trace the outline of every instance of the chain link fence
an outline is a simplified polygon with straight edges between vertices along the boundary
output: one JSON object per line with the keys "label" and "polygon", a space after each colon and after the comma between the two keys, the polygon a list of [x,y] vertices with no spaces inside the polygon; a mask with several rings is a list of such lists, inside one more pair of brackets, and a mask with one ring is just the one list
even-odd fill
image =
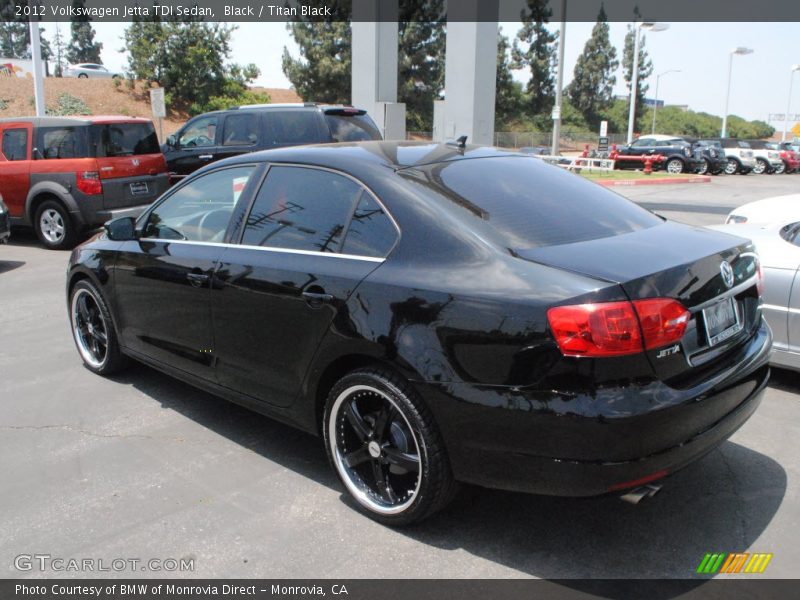
{"label": "chain link fence", "polygon": [[[503,148],[516,149],[528,147],[543,147],[550,148],[552,141],[552,132],[494,132],[494,146]],[[597,132],[585,131],[561,131],[559,146],[561,152],[582,152],[587,144],[592,148],[596,148],[599,136]],[[410,131],[406,133],[408,140],[432,140],[432,132]],[[609,146],[614,144],[621,145],[625,143],[626,134],[608,134]]]}

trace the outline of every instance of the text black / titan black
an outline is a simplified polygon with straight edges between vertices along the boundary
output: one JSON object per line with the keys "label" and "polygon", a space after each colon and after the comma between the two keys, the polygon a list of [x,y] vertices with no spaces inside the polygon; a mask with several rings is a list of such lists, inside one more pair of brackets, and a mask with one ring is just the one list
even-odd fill
{"label": "text black / titan black", "polygon": [[72,254],[67,281],[68,309],[76,345],[86,366],[101,375],[119,370],[130,356],[204,389],[322,437],[333,466],[360,508],[383,523],[404,524],[419,520],[447,504],[460,482],[544,494],[587,496],[629,489],[664,477],[709,452],[739,428],[756,409],[767,381],[771,334],[760,313],[760,265],[750,242],[733,236],[669,222],[592,183],[532,157],[483,147],[418,143],[368,142],[277,149],[240,156],[201,169],[167,192],[136,220],[118,219]]}

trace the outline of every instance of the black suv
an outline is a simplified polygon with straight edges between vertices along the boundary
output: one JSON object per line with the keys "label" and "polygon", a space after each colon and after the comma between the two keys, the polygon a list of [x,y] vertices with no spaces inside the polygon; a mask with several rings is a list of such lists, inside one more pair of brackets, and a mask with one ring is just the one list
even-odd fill
{"label": "black suv", "polygon": [[[663,161],[653,164],[653,169],[663,169],[670,173],[697,172],[705,165],[702,158],[695,156],[691,145],[679,137],[653,134],[651,135],[643,135],[628,145],[618,149],[619,154],[625,156],[659,155],[663,157]],[[616,168],[642,168],[642,163],[638,161],[627,161],[621,159],[616,161]]]}
{"label": "black suv", "polygon": [[306,103],[302,104],[270,104],[241,106],[228,110],[206,113],[192,118],[175,135],[170,135],[162,148],[169,170],[175,178],[180,178],[211,162],[241,154],[267,149],[294,145],[375,140],[382,140],[380,132],[365,110],[347,106]]}
{"label": "black suv", "polygon": [[700,174],[705,174],[718,175],[724,172],[728,162],[728,160],[724,149],[719,141],[711,140],[700,140],[696,138],[684,137],[683,139],[691,144],[695,156],[703,159],[703,164],[697,172]]}

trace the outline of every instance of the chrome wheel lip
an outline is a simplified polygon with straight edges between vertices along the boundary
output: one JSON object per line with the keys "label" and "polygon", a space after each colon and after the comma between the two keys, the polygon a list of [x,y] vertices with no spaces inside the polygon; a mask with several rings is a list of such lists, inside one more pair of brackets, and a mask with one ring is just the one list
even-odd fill
{"label": "chrome wheel lip", "polygon": [[39,228],[44,238],[51,243],[59,243],[64,239],[65,231],[65,224],[63,218],[59,212],[52,208],[48,208],[42,212],[39,218]]}
{"label": "chrome wheel lip", "polygon": [[[404,512],[413,504],[417,497],[421,486],[424,455],[424,447],[420,442],[414,430],[402,410],[394,400],[386,394],[373,386],[360,384],[351,386],[338,395],[330,411],[328,422],[328,436],[330,449],[334,464],[339,475],[347,489],[357,502],[369,510],[381,515],[394,515]],[[411,435],[417,450],[420,464],[415,488],[404,502],[392,505],[383,504],[378,502],[365,491],[367,484],[362,481],[360,486],[353,478],[354,473],[343,463],[343,455],[337,444],[337,426],[340,410],[345,401],[351,396],[361,391],[366,391],[376,394],[391,404],[404,421]]]}
{"label": "chrome wheel lip", "polygon": [[[95,368],[102,368],[108,359],[108,327],[100,309],[99,304],[92,293],[84,289],[79,289],[73,296],[70,305],[70,313],[73,336],[82,359],[88,364]],[[89,343],[86,336],[81,330],[80,321],[82,318],[79,313],[78,302],[82,296],[88,296],[97,308],[99,321],[103,327],[106,338],[105,350],[101,360],[96,356],[94,351],[89,347]]]}

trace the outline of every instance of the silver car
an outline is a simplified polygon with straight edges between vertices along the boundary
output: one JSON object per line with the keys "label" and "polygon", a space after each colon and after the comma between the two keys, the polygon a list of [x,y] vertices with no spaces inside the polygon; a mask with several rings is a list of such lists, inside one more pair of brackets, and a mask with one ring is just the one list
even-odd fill
{"label": "silver car", "polygon": [[783,221],[767,224],[736,224],[713,226],[709,228],[751,239],[754,243],[760,258],[764,285],[762,313],[771,327],[774,337],[771,365],[800,371],[800,220],[796,219],[790,222]]}
{"label": "silver car", "polygon": [[90,78],[107,78],[122,77],[121,73],[109,71],[107,68],[100,64],[92,63],[79,63],[81,64],[68,65],[63,74],[64,77]]}

